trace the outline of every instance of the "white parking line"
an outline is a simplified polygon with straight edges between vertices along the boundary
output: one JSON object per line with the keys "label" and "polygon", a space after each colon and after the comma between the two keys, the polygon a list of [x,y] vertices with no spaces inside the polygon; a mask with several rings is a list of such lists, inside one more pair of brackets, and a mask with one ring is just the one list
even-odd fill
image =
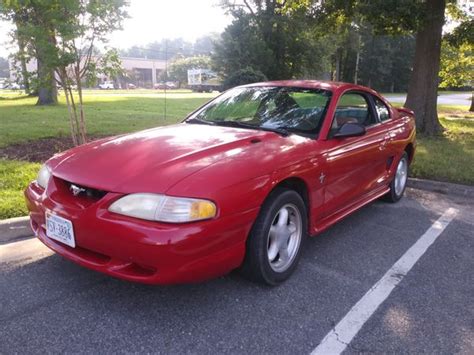
{"label": "white parking line", "polygon": [[39,260],[54,253],[36,238],[31,239],[11,243],[3,245],[0,245],[0,263],[21,262],[22,265]]}
{"label": "white parking line", "polygon": [[436,240],[454,218],[457,212],[455,208],[448,208],[443,214],[418,240],[387,272],[352,308],[326,336],[316,348],[312,351],[312,355],[327,354],[341,354],[357,334],[362,327],[382,303],[386,300],[393,290],[427,250]]}

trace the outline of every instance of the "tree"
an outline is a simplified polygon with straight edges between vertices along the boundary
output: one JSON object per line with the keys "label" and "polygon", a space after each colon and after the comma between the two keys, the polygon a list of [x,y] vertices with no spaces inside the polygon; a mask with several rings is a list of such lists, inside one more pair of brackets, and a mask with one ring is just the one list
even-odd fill
{"label": "tree", "polygon": [[237,86],[242,85],[258,82],[266,81],[267,79],[265,75],[262,72],[256,71],[251,68],[245,68],[235,72],[224,81],[223,86],[224,90]]}
{"label": "tree", "polygon": [[26,70],[26,61],[33,57],[36,58],[37,64],[36,80],[38,89],[38,98],[37,105],[48,105],[57,103],[57,93],[56,84],[54,78],[54,68],[47,65],[48,60],[47,56],[55,42],[53,23],[62,19],[56,19],[50,15],[55,12],[49,10],[55,6],[62,6],[59,2],[51,2],[47,0],[10,0],[0,3],[0,13],[3,19],[9,20],[15,24],[16,30],[12,32],[12,39],[17,42],[19,49],[15,57],[21,62],[21,68],[20,72],[26,88],[29,88],[29,75]]}
{"label": "tree", "polygon": [[192,50],[193,55],[206,55],[208,56],[213,52],[214,48],[214,44],[219,41],[220,35],[221,34],[216,33],[212,33],[207,35],[197,38],[193,45],[193,52]]}
{"label": "tree", "polygon": [[441,67],[439,74],[441,80],[440,85],[441,88],[460,88],[474,85],[473,79],[474,67],[474,45],[468,43],[464,43],[457,47],[454,46],[446,40],[442,44]]}
{"label": "tree", "polygon": [[94,59],[90,62],[88,70],[84,72],[83,79],[80,81],[87,87],[95,87],[97,84],[99,75],[104,76],[109,80],[113,81],[116,87],[120,87],[121,81],[127,77],[127,73],[123,66],[117,49],[107,49],[105,53],[99,53],[96,49],[93,56]]}
{"label": "tree", "polygon": [[224,77],[230,76],[236,71],[250,67],[268,74],[271,69],[274,65],[274,59],[271,51],[267,46],[262,37],[258,29],[249,16],[243,12],[234,12],[234,20],[225,30],[221,36],[221,40],[215,45],[215,49],[212,56],[212,60],[217,71]]}
{"label": "tree", "polygon": [[312,48],[312,43],[306,35],[310,30],[307,26],[306,6],[310,2],[291,0],[284,1],[278,0],[250,0],[232,1],[222,1],[221,5],[234,17],[234,21],[223,33],[221,43],[216,45],[214,59],[219,70],[225,76],[229,76],[234,71],[250,67],[263,73],[270,79],[285,79],[302,76],[305,72],[304,65]]}
{"label": "tree", "polygon": [[24,88],[26,94],[30,94],[30,75],[27,69],[27,39],[24,34],[22,30],[22,25],[23,27],[24,20],[15,19],[16,30],[13,35],[16,41],[18,48],[18,52],[13,57],[15,61],[20,63],[20,68],[21,78]]}
{"label": "tree", "polygon": [[388,92],[402,92],[407,90],[410,76],[415,41],[413,36],[409,35],[401,36],[379,35],[374,35],[370,29],[362,34],[362,46],[360,55],[359,84],[365,85],[379,91]]}
{"label": "tree", "polygon": [[131,57],[158,59],[165,60],[165,59],[195,56],[204,55],[208,55],[212,52],[214,44],[218,39],[218,35],[212,34],[197,38],[194,44],[181,38],[169,39],[163,39],[159,41],[155,41],[142,46],[133,46],[127,49],[121,50],[120,54],[124,56]]}
{"label": "tree", "polygon": [[[343,12],[349,17],[358,17],[372,25],[376,34],[394,34],[414,35],[416,39],[414,56],[408,89],[407,99],[405,105],[415,111],[418,131],[427,135],[436,135],[442,131],[437,114],[437,99],[438,75],[440,64],[440,54],[442,30],[445,19],[445,11],[447,7],[446,0],[337,0],[326,0],[324,1],[315,1],[315,6],[319,12],[329,14]],[[456,7],[454,0],[447,0],[451,7]]]}
{"label": "tree", "polygon": [[[80,0],[72,2],[62,2],[61,6],[56,6],[49,10],[52,17],[62,21],[53,22],[58,25],[54,28],[54,39],[49,47],[46,47],[48,60],[46,66],[54,68],[59,82],[64,91],[68,108],[70,119],[71,136],[74,144],[84,144],[87,140],[87,135],[83,96],[83,81],[96,76],[98,71],[111,75],[118,75],[120,64],[117,51],[110,51],[101,58],[94,56],[97,43],[106,43],[108,34],[121,28],[123,20],[127,15],[124,9],[126,4],[124,0],[97,1],[93,0]],[[73,86],[77,88],[78,104],[72,90]]]}
{"label": "tree", "polygon": [[[474,73],[473,62],[474,34],[474,18],[470,17],[461,11],[455,12],[456,20],[461,20],[461,23],[450,33],[445,36],[445,40],[446,50],[445,54],[442,58],[442,67],[441,76],[447,84],[456,85],[460,84],[459,82],[455,82],[458,78],[465,83],[468,83],[471,87],[474,85],[473,80],[473,71]],[[471,96],[471,105],[469,111],[474,112],[474,90]],[[460,57],[459,60],[449,53],[457,49]],[[452,75],[454,71],[456,74]]]}
{"label": "tree", "polygon": [[437,91],[439,83],[438,76],[440,65],[442,28],[444,24],[445,18],[446,0],[426,0],[424,11],[425,16],[421,21],[416,34],[415,56],[414,58],[413,71],[411,75],[405,106],[411,109],[415,112],[417,127],[419,131],[427,135],[436,135],[442,132],[442,127],[439,121],[437,111]]}
{"label": "tree", "polygon": [[[100,59],[95,56],[97,43],[106,43],[109,32],[121,28],[122,20],[126,17],[125,6],[125,0],[78,0],[74,1],[54,0],[9,0],[3,2],[0,11],[4,17],[14,21],[17,25],[17,38],[24,40],[29,49],[29,53],[37,59],[38,104],[49,104],[57,102],[57,81],[63,88],[68,108],[72,140],[74,144],[81,144],[86,142],[86,128],[82,89],[83,81],[101,69]],[[112,61],[118,56],[108,55],[108,60]],[[73,91],[73,87],[77,87],[77,98]]]}

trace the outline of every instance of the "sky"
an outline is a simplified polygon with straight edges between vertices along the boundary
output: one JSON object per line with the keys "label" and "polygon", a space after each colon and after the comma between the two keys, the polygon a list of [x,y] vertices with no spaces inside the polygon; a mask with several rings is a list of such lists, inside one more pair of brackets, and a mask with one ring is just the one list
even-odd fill
{"label": "sky", "polygon": [[[133,45],[141,45],[166,38],[177,38],[181,37],[192,42],[199,37],[209,33],[221,33],[231,20],[218,5],[219,0],[130,0],[128,11],[130,18],[124,21],[123,30],[112,33],[108,46],[116,48],[127,48]],[[9,39],[7,35],[12,26],[0,20],[0,56],[5,57],[11,52],[6,43]]]}

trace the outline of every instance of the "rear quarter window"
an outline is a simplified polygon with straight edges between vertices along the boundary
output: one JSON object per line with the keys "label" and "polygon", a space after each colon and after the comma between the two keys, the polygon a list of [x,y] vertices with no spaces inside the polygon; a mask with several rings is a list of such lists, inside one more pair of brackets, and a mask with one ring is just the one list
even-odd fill
{"label": "rear quarter window", "polygon": [[378,98],[376,97],[374,97],[375,107],[379,118],[382,122],[390,119],[390,111],[386,104]]}

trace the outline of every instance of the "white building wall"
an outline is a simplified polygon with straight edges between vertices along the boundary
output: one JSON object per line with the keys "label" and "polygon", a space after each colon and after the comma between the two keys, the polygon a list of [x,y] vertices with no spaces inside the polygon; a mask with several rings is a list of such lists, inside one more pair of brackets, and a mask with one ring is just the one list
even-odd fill
{"label": "white building wall", "polygon": [[[120,57],[121,62],[123,70],[131,71],[137,69],[148,69],[152,70],[152,85],[156,84],[156,79],[158,74],[166,69],[166,60],[161,60],[140,58]],[[17,78],[17,73],[14,67],[19,67],[19,65],[14,65],[16,64],[10,61],[10,80],[15,81]],[[35,72],[37,69],[37,62],[34,58],[27,63],[27,68],[28,72]],[[97,78],[103,80],[106,78]]]}

